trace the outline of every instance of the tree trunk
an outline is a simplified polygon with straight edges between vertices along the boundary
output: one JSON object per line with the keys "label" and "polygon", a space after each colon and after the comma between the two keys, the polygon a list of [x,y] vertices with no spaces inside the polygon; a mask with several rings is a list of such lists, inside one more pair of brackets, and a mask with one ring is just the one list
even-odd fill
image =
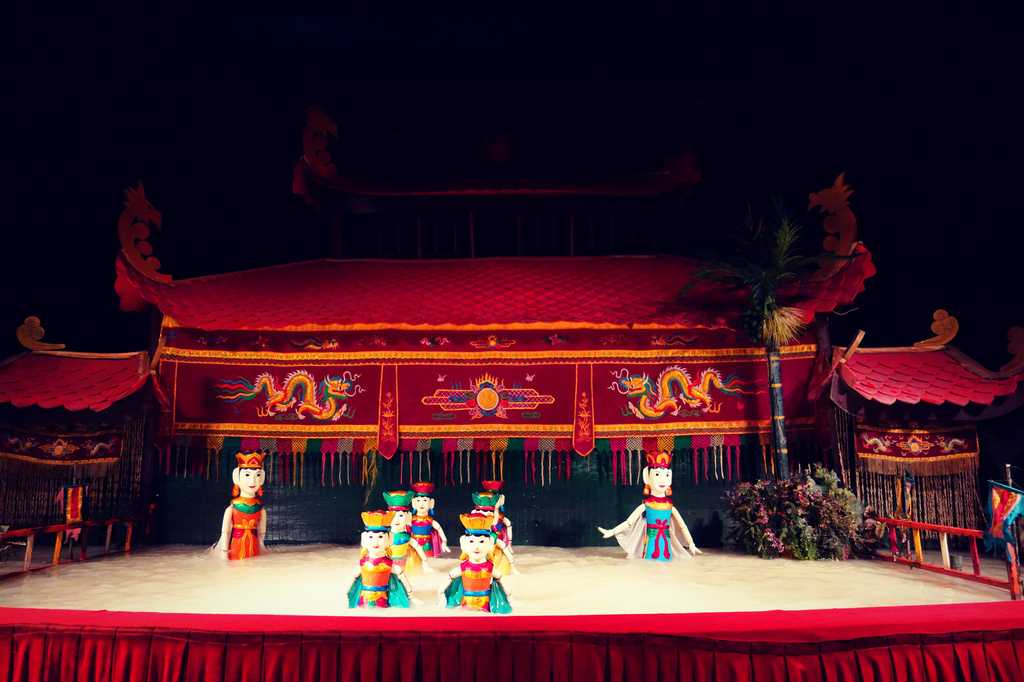
{"label": "tree trunk", "polygon": [[776,465],[776,471],[779,479],[787,479],[789,475],[788,450],[785,429],[785,422],[781,370],[781,363],[779,349],[773,344],[767,344],[766,351],[768,360],[769,394],[771,410],[772,432],[772,444]]}

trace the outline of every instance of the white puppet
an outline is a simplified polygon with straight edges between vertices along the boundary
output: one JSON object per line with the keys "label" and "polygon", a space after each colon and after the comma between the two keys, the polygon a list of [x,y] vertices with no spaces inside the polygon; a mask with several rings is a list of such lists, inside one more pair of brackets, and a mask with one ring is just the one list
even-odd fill
{"label": "white puppet", "polygon": [[598,527],[604,538],[615,537],[630,558],[641,558],[658,561],[670,561],[674,554],[685,557],[687,553],[695,556],[702,553],[696,546],[682,516],[673,504],[671,498],[672,470],[672,452],[666,451],[657,453],[646,453],[647,465],[643,470],[642,475],[645,484],[643,501],[629,516],[626,520],[611,529]]}
{"label": "white puppet", "polygon": [[267,513],[262,504],[263,485],[266,478],[263,462],[264,455],[258,452],[244,453],[236,453],[237,464],[232,473],[233,486],[231,503],[224,512],[220,539],[215,548],[219,555],[230,560],[238,560],[252,558],[268,551],[264,544],[267,522]]}

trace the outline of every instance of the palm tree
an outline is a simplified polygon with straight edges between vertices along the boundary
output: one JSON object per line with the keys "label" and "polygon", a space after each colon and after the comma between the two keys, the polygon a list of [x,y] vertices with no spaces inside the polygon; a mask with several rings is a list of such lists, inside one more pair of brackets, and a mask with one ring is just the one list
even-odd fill
{"label": "palm tree", "polygon": [[783,285],[816,268],[820,263],[820,257],[805,257],[798,253],[799,228],[789,217],[781,217],[775,228],[769,228],[764,222],[748,216],[745,230],[736,237],[736,253],[733,257],[713,259],[695,273],[694,281],[687,285],[687,289],[703,279],[747,291],[748,301],[742,317],[744,328],[753,341],[764,345],[767,357],[773,445],[777,475],[781,478],[789,478],[789,471],[780,357],[780,348],[798,338],[805,327],[801,310],[779,304],[776,294]]}

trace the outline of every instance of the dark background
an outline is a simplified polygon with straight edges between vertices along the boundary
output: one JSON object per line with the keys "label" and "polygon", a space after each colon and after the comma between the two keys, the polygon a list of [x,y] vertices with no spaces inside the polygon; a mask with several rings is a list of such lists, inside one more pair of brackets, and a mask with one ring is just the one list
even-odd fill
{"label": "dark background", "polygon": [[18,351],[13,331],[27,314],[40,314],[51,338],[75,350],[120,351],[145,347],[148,327],[140,315],[119,313],[113,287],[117,219],[125,187],[143,178],[152,201],[164,214],[165,231],[154,240],[166,271],[179,278],[327,255],[326,221],[290,192],[291,170],[300,154],[304,107],[318,100],[352,113],[341,125],[370,121],[403,132],[408,143],[446,156],[433,122],[447,135],[468,119],[483,137],[514,127],[520,139],[556,140],[558,130],[579,130],[613,148],[651,150],[663,134],[667,147],[684,138],[692,143],[704,172],[669,250],[683,252],[738,225],[749,201],[761,206],[774,195],[801,209],[809,192],[827,186],[843,169],[856,194],[852,202],[879,271],[853,309],[835,324],[836,341],[844,344],[858,327],[868,330],[867,345],[901,345],[928,336],[931,310],[944,306],[962,322],[957,345],[990,367],[1004,363],[1006,327],[1023,323],[1019,242],[1020,52],[1015,23],[999,15],[885,14],[866,16],[565,17],[544,19],[392,18],[136,18],[11,19],[4,93],[3,267],[0,271],[0,356]]}

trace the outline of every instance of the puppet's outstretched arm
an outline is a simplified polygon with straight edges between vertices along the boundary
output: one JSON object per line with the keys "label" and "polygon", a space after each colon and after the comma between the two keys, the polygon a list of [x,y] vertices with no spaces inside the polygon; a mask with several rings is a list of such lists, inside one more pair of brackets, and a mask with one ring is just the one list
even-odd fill
{"label": "puppet's outstretched arm", "polygon": [[219,539],[214,549],[223,557],[226,558],[229,548],[229,544],[232,527],[232,508],[229,504],[223,516],[221,534]]}
{"label": "puppet's outstretched arm", "polygon": [[686,524],[677,508],[673,506],[672,511],[672,516],[681,528],[681,542],[686,547],[690,554],[695,556],[703,553],[697,547],[690,533]]}
{"label": "puppet's outstretched arm", "polygon": [[611,529],[606,529],[598,525],[598,529],[602,534],[605,539],[611,538],[623,532],[632,527],[644,512],[644,505],[642,502],[624,521]]}
{"label": "puppet's outstretched arm", "polygon": [[266,552],[267,550],[265,542],[267,523],[267,513],[266,509],[261,509],[259,525],[258,526],[258,537],[259,547],[262,552]]}

